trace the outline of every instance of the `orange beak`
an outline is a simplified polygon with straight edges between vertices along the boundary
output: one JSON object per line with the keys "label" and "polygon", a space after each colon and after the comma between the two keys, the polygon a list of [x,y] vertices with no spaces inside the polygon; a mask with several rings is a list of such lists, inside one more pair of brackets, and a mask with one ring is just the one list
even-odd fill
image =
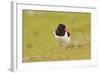
{"label": "orange beak", "polygon": [[64,30],[67,31],[66,27]]}

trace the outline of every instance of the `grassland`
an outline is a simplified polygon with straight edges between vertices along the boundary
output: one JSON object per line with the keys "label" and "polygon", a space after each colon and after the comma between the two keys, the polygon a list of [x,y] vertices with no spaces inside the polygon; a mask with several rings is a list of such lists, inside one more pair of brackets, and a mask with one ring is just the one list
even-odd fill
{"label": "grassland", "polygon": [[[90,38],[91,32],[91,22],[91,17],[90,13],[84,13],[66,12],[57,12],[43,11],[39,11],[23,10],[23,43],[23,62],[30,62],[45,61],[49,61],[72,60],[83,60],[90,59],[91,57],[91,36]],[[64,49],[60,47],[58,42],[56,41],[54,36],[53,33],[54,29],[58,26],[59,23],[62,23],[66,25],[69,30],[71,34],[71,40],[70,47],[65,49]]]}

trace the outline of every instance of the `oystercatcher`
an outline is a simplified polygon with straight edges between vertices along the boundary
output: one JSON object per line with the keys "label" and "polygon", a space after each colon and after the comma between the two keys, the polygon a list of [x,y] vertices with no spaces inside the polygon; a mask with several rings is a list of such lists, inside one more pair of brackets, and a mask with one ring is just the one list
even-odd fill
{"label": "oystercatcher", "polygon": [[54,35],[57,40],[60,44],[61,47],[63,48],[67,48],[69,46],[70,40],[70,33],[64,24],[59,24],[58,26],[54,31]]}

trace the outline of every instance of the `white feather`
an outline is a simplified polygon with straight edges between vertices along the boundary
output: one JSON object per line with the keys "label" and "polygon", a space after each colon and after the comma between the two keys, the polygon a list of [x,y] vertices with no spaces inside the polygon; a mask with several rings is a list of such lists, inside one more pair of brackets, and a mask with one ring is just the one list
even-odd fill
{"label": "white feather", "polygon": [[67,32],[66,32],[64,36],[57,36],[54,30],[54,35],[57,41],[58,41],[64,45],[68,45],[70,42],[70,37],[68,37]]}

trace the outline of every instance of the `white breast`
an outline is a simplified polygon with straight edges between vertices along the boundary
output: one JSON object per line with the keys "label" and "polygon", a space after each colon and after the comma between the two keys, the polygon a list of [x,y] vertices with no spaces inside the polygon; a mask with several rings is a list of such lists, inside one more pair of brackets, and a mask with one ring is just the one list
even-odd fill
{"label": "white breast", "polygon": [[64,36],[57,36],[54,31],[54,35],[57,41],[58,40],[60,42],[67,44],[69,44],[70,40],[70,37],[68,37],[67,32],[66,32]]}

